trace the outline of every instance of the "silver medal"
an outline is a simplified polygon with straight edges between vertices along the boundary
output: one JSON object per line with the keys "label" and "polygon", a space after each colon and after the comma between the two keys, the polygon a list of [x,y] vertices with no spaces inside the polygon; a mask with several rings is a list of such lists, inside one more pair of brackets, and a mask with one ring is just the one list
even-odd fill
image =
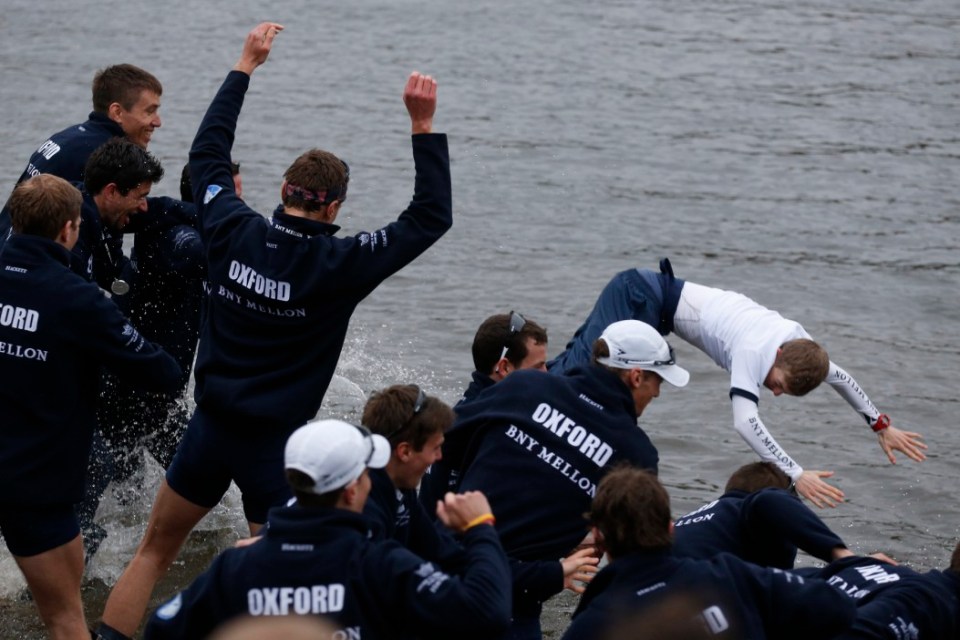
{"label": "silver medal", "polygon": [[124,295],[128,293],[130,289],[130,285],[125,281],[121,279],[114,279],[111,285],[111,290],[113,294],[118,295]]}

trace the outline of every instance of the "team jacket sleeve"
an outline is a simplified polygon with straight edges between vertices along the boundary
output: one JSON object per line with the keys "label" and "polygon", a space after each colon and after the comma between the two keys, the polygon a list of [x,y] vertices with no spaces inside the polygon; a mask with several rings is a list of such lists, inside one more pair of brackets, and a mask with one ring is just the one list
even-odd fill
{"label": "team jacket sleeve", "polygon": [[510,563],[513,580],[514,599],[521,601],[542,603],[563,590],[564,584],[563,568],[560,561],[539,561],[525,562],[510,557]]}
{"label": "team jacket sleeve", "polygon": [[445,573],[432,563],[423,561],[402,547],[392,547],[387,558],[372,558],[367,567],[369,583],[380,588],[383,602],[403,602],[407,606],[406,618],[416,631],[431,630],[429,637],[487,638],[498,637],[509,627],[511,610],[511,585],[510,568],[493,526],[481,525],[472,528],[462,537],[467,556],[466,568],[457,576]]}
{"label": "team jacket sleeve", "polygon": [[220,591],[220,572],[223,565],[222,557],[217,557],[206,572],[200,575],[189,587],[158,607],[148,620],[144,632],[144,640],[178,640],[184,638],[205,638],[224,619],[225,613],[224,601]]}
{"label": "team jacket sleeve", "polygon": [[230,167],[231,152],[235,136],[236,125],[251,77],[239,71],[231,71],[228,75],[208,108],[195,137],[189,155],[189,162],[194,201],[196,205],[200,222],[200,230],[205,239],[221,225],[239,216],[253,216],[260,220],[260,215],[245,205],[235,192],[235,187]]}
{"label": "team jacket sleeve", "polygon": [[796,547],[826,562],[831,562],[833,550],[837,547],[846,547],[842,540],[810,509],[797,498],[783,491],[777,490],[764,490],[748,496],[749,521],[750,527],[764,537],[787,540]]}
{"label": "team jacket sleeve", "polygon": [[121,313],[114,303],[98,291],[88,287],[77,298],[77,303],[95,309],[96,313],[75,313],[77,333],[92,357],[100,361],[126,384],[139,389],[171,393],[178,391],[180,386],[181,370],[175,359],[156,345],[146,340]]}
{"label": "team jacket sleeve", "polygon": [[[746,590],[738,595],[747,599],[750,594],[763,618],[768,638],[831,638],[850,626],[856,615],[856,606],[853,601],[823,581],[804,578],[796,574],[776,569],[764,569],[740,562],[737,571],[741,575],[738,579]],[[724,561],[729,565],[730,558]]]}
{"label": "team jacket sleeve", "polygon": [[829,367],[829,371],[826,381],[841,397],[871,425],[875,423],[880,414],[878,410],[853,377],[831,361]]}
{"label": "team jacket sleeve", "polygon": [[738,395],[731,395],[731,399],[735,429],[749,446],[765,461],[774,463],[795,481],[803,474],[803,468],[786,453],[768,431],[760,418],[757,403],[745,397]]}

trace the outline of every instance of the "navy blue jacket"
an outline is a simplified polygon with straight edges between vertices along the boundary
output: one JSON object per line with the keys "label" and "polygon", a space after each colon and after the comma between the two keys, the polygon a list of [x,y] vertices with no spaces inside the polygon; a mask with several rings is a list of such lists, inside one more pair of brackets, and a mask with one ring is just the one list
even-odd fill
{"label": "navy blue jacket", "polygon": [[861,602],[857,612],[857,620],[848,632],[838,637],[844,640],[899,640],[916,638],[923,640],[955,640],[960,637],[960,575],[950,570],[934,571],[905,577],[883,589],[866,603]]}
{"label": "navy blue jacket", "polygon": [[[497,517],[497,528],[507,554],[519,560],[556,560],[568,554],[587,534],[587,524],[582,515],[588,510],[600,479],[613,464],[625,462],[657,472],[658,452],[637,422],[636,407],[628,389],[616,375],[596,366],[574,369],[565,375],[553,375],[535,370],[518,370],[478,396],[475,400],[458,405],[455,425],[445,436],[442,461],[450,471],[457,491],[480,490],[486,494]],[[431,473],[431,482],[442,481],[442,474]]]}
{"label": "navy blue jacket", "polygon": [[378,638],[436,637],[497,638],[506,629],[509,619],[510,588],[507,562],[492,526],[478,526],[468,530],[463,539],[469,566],[461,577],[448,575],[394,541],[369,540],[364,516],[340,509],[313,509],[294,506],[271,509],[266,533],[259,542],[243,548],[226,550],[190,587],[159,608],[147,624],[146,639],[203,638],[217,625],[238,615],[325,614],[347,630],[347,637]]}
{"label": "navy blue jacket", "polygon": [[[91,153],[109,139],[126,135],[123,129],[104,114],[91,111],[86,122],[71,126],[51,136],[32,154],[24,171],[18,179],[17,184],[41,173],[52,174],[74,183],[83,182],[85,165]],[[8,234],[10,227],[9,213],[5,205],[0,215],[0,237],[4,237]]]}
{"label": "navy blue jacket", "polygon": [[362,514],[367,518],[373,536],[379,539],[393,539],[420,557],[438,564],[446,571],[457,572],[463,565],[465,558],[463,548],[449,532],[434,523],[418,500],[415,490],[398,490],[384,469],[370,469],[369,474],[373,484]]}
{"label": "navy blue jacket", "polygon": [[77,503],[82,497],[87,458],[95,423],[100,368],[103,364],[128,383],[153,391],[173,391],[181,374],[174,359],[141,336],[94,284],[88,283],[69,269],[70,253],[52,240],[14,233],[0,252],[0,381],[0,485],[7,487],[4,500],[19,504]]}
{"label": "navy blue jacket", "polygon": [[762,566],[789,569],[793,568],[798,548],[822,560],[831,562],[833,548],[845,546],[842,540],[828,528],[824,522],[795,496],[782,489],[770,488],[751,493],[736,490],[725,493],[719,499],[675,520],[674,551],[678,556],[706,559],[722,552],[729,552],[744,560]]}
{"label": "navy blue jacket", "polygon": [[488,375],[483,374],[478,371],[474,371],[471,375],[472,378],[470,383],[457,404],[461,404],[473,400],[484,390],[493,386],[497,382]]}
{"label": "navy blue jacket", "polygon": [[280,207],[270,220],[248,207],[235,193],[230,163],[235,126],[250,79],[245,73],[231,71],[205,115],[190,153],[190,168],[208,266],[208,303],[195,368],[197,404],[210,415],[249,422],[257,420],[281,430],[294,428],[315,417],[334,372],[354,308],[385,279],[416,258],[441,237],[452,225],[449,163],[446,138],[443,134],[419,134],[412,137],[416,174],[413,200],[396,221],[376,231],[345,238],[332,237],[339,227],[285,214]]}
{"label": "navy blue jacket", "polygon": [[667,550],[635,553],[613,561],[596,575],[583,595],[563,640],[583,640],[603,637],[605,629],[626,615],[654,611],[671,597],[690,598],[698,604],[705,626],[712,634],[732,638],[766,639],[828,639],[849,627],[856,613],[853,603],[821,581],[803,578],[780,570],[757,567],[728,554],[722,554],[709,560],[676,557]]}

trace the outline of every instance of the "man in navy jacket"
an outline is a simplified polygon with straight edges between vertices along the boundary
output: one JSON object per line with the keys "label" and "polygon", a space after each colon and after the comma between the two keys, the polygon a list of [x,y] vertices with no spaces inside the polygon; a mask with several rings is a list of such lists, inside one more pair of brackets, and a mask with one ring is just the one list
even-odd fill
{"label": "man in navy jacket", "polygon": [[507,562],[493,527],[489,504],[480,492],[445,496],[439,517],[448,526],[462,534],[465,567],[460,575],[452,575],[392,540],[370,540],[362,513],[371,485],[368,469],[383,469],[390,457],[390,447],[384,437],[335,419],[311,422],[293,433],[285,448],[286,473],[296,497],[295,505],[271,509],[265,534],[251,545],[226,551],[186,590],[158,609],[145,630],[147,639],[206,637],[217,625],[236,616],[324,615],[334,620],[352,638],[498,638],[508,625],[510,590]]}
{"label": "man in navy jacket", "polygon": [[[447,487],[485,492],[498,515],[497,529],[509,557],[522,561],[555,561],[568,555],[588,533],[583,518],[602,476],[619,462],[657,471],[659,454],[644,431],[637,426],[637,419],[659,391],[662,379],[680,388],[688,382],[689,374],[675,364],[671,348],[655,329],[635,319],[612,323],[595,343],[594,364],[554,376],[537,370],[518,370],[470,401],[457,406],[457,423],[447,435],[443,454],[451,473],[446,477]],[[539,616],[544,594],[515,593],[513,637],[540,638]],[[430,474],[432,483],[444,479],[441,475]]]}
{"label": "man in navy jacket", "polygon": [[848,633],[838,637],[847,640],[952,640],[960,636],[960,542],[953,550],[949,568],[921,573],[906,566],[896,564],[882,554],[845,557],[819,569],[800,569],[796,573],[823,579],[857,604],[857,619]]}
{"label": "man in navy jacket", "polygon": [[674,552],[678,556],[706,559],[725,551],[757,565],[784,569],[793,569],[798,548],[826,562],[852,555],[842,540],[809,508],[788,490],[791,484],[790,478],[773,463],[757,462],[742,466],[732,474],[721,497],[677,519],[675,523]]}
{"label": "man in navy jacket", "polygon": [[265,22],[250,32],[240,58],[212,102],[200,126],[190,154],[191,176],[208,266],[207,303],[195,368],[196,410],[155,501],[146,537],[108,599],[103,623],[127,635],[133,634],[147,605],[154,583],[163,575],[192,528],[220,499],[234,480],[242,492],[245,514],[253,533],[264,523],[268,507],[283,503],[290,495],[283,474],[283,444],[291,432],[316,414],[335,369],[353,309],[383,281],[436,243],[452,224],[449,162],[445,135],[431,133],[436,103],[436,81],[415,72],[409,79],[403,97],[411,119],[416,176],[413,200],[396,221],[374,232],[336,239],[334,221],[346,196],[349,173],[346,164],[330,153],[314,149],[303,154],[287,169],[281,189],[282,204],[269,219],[248,207],[235,193],[231,165],[231,150],[237,121],[252,72],[266,60],[280,25]]}
{"label": "man in navy jacket", "polygon": [[589,585],[574,614],[563,640],[623,637],[609,631],[630,616],[655,610],[680,598],[699,604],[691,613],[700,618],[710,637],[763,639],[830,638],[849,627],[855,615],[854,604],[822,581],[803,578],[780,570],[760,568],[724,553],[709,560],[682,559],[672,553],[672,527],[668,494],[655,476],[639,469],[621,468],[609,473],[600,484],[588,515],[599,551],[607,553],[610,562]]}
{"label": "man in navy jacket", "polygon": [[80,501],[93,431],[100,367],[104,365],[133,385],[162,392],[173,389],[181,371],[172,357],[141,337],[100,289],[69,269],[71,250],[80,232],[81,193],[61,178],[41,174],[17,186],[9,204],[13,232],[0,253],[0,380],[0,479],[6,494],[0,502],[0,531],[25,577],[51,638],[74,637],[87,633],[80,598],[80,585],[83,568],[83,546],[73,505]]}

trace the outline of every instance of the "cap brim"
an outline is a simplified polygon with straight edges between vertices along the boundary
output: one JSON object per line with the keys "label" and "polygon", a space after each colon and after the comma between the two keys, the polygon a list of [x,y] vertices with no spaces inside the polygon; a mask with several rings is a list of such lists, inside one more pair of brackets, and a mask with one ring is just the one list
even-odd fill
{"label": "cap brim", "polygon": [[676,387],[683,387],[687,385],[690,376],[688,371],[677,365],[660,365],[651,367],[644,367],[644,369],[657,373],[663,380]]}
{"label": "cap brim", "polygon": [[391,452],[391,448],[388,440],[379,434],[371,434],[371,438],[373,445],[373,452],[370,460],[367,465],[368,468],[380,469],[385,467],[390,460]]}

